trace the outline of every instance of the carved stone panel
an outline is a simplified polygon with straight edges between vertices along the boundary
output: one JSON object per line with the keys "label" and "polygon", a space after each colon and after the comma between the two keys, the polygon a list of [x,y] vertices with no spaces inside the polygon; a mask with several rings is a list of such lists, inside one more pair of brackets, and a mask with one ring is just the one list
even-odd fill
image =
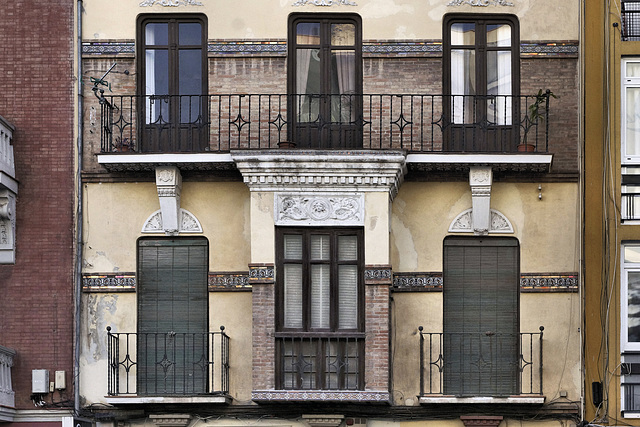
{"label": "carved stone panel", "polygon": [[333,225],[354,225],[359,226],[364,225],[364,194],[332,194],[328,193],[296,194],[290,194],[276,193],[274,198],[276,216],[275,221],[276,225],[328,226]]}

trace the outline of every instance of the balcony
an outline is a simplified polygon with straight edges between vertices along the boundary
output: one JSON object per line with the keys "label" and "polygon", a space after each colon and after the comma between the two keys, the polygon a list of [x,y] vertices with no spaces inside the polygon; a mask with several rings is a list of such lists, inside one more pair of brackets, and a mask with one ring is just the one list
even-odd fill
{"label": "balcony", "polygon": [[189,96],[168,96],[104,95],[100,97],[101,109],[100,154],[165,153],[227,153],[232,150],[263,150],[285,145],[304,149],[381,150],[398,149],[413,153],[515,153],[519,152],[544,153],[548,151],[550,93],[541,92],[536,95],[510,96],[454,96],[415,94],[320,95],[245,94]]}
{"label": "balcony", "polygon": [[136,403],[206,403],[227,402],[229,390],[229,337],[221,326],[220,332],[198,333],[181,333],[177,332],[159,333],[112,333],[108,326],[108,401],[113,404]]}
{"label": "balcony", "polygon": [[[420,403],[523,403],[538,404],[543,403],[543,327],[537,332],[513,334],[499,334],[487,332],[475,333],[458,333],[424,332],[423,328],[419,326],[420,336]],[[515,339],[519,350],[516,354],[509,354]]]}
{"label": "balcony", "polygon": [[640,0],[623,0],[621,3],[621,39],[624,41],[636,41],[640,40]]}
{"label": "balcony", "polygon": [[16,355],[16,351],[10,348],[6,347],[0,345],[0,422],[10,422],[14,421],[15,409],[15,393],[12,387],[12,382],[11,369],[14,363],[14,359]]}

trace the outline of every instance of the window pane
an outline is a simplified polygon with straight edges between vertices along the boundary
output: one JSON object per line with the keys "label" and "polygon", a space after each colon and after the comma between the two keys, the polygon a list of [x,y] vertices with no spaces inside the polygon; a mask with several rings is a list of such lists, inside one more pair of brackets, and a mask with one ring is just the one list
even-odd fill
{"label": "window pane", "polygon": [[313,122],[317,120],[319,112],[319,105],[320,97],[307,95],[320,94],[321,90],[321,71],[319,53],[319,49],[298,49],[296,61],[296,91],[299,95],[296,99],[298,115],[298,122]]}
{"label": "window pane", "polygon": [[451,50],[451,95],[465,95],[463,96],[453,96],[451,104],[452,112],[452,118],[454,123],[474,123],[474,104],[476,91],[475,70],[475,50],[460,50]]}
{"label": "window pane", "polygon": [[333,51],[331,57],[331,64],[332,68],[331,73],[331,93],[336,95],[331,95],[331,120],[335,123],[347,123],[355,121],[357,99],[354,95],[356,92],[355,51]]}
{"label": "window pane", "polygon": [[330,256],[330,239],[328,235],[311,235],[311,260],[329,260]]}
{"label": "window pane", "polygon": [[168,23],[148,23],[145,27],[145,43],[148,45],[168,45]]}
{"label": "window pane", "polygon": [[495,98],[491,98],[487,100],[487,120],[491,123],[499,125],[510,125],[512,121],[512,100],[511,96],[512,91],[511,66],[511,51],[489,51],[487,54],[487,95],[495,95]]}
{"label": "window pane", "polygon": [[357,236],[338,236],[338,259],[341,261],[353,261],[357,260]]}
{"label": "window pane", "polygon": [[296,27],[296,43],[300,45],[320,45],[320,23],[299,23]]}
{"label": "window pane", "polygon": [[162,124],[170,122],[169,101],[167,97],[154,99],[154,96],[169,94],[169,77],[168,50],[162,50],[150,49],[145,52],[145,93],[147,97],[145,101],[146,106],[145,119],[146,123]]}
{"label": "window pane", "polygon": [[358,316],[357,279],[357,265],[339,265],[339,307],[338,311],[339,321],[339,329],[356,329]]}
{"label": "window pane", "polygon": [[302,328],[302,266],[298,264],[284,264],[284,326],[288,328]]}
{"label": "window pane", "polygon": [[200,23],[179,23],[179,45],[201,45],[202,41],[202,31]]}
{"label": "window pane", "polygon": [[351,46],[355,45],[355,25],[351,24],[331,24],[331,45],[336,46]]}
{"label": "window pane", "polygon": [[625,245],[624,248],[624,262],[639,263],[640,263],[640,245]]}
{"label": "window pane", "polygon": [[507,24],[499,24],[495,25],[487,25],[487,46],[492,47],[507,47],[511,46],[511,26]]}
{"label": "window pane", "polygon": [[302,235],[284,235],[284,257],[287,259],[302,259]]}
{"label": "window pane", "polygon": [[636,155],[640,155],[640,87],[627,87],[626,90],[626,132],[625,145],[626,155],[632,156]]}
{"label": "window pane", "polygon": [[451,25],[451,45],[475,45],[475,23],[456,23]]}
{"label": "window pane", "polygon": [[201,101],[200,96],[202,93],[202,53],[200,49],[195,49],[191,50],[179,50],[179,87],[181,116],[181,123],[193,123],[197,121],[200,116],[200,109]]}
{"label": "window pane", "polygon": [[627,324],[628,328],[628,342],[632,342],[636,343],[640,342],[640,272],[631,271],[633,272],[628,272],[627,288],[628,314]]}
{"label": "window pane", "polygon": [[640,62],[627,62],[626,65],[626,77],[640,77]]}
{"label": "window pane", "polygon": [[329,328],[330,324],[329,320],[330,314],[330,265],[316,265],[311,265],[311,328]]}

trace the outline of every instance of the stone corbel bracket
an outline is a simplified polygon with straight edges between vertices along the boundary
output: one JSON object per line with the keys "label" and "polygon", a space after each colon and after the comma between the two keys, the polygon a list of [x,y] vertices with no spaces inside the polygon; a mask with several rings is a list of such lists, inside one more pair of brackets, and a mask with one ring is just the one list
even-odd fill
{"label": "stone corbel bracket", "polygon": [[491,220],[490,209],[490,203],[492,180],[492,171],[491,167],[476,167],[470,167],[469,180],[472,196],[472,226],[474,234],[479,235],[485,235],[489,233]]}
{"label": "stone corbel bracket", "polygon": [[156,173],[156,184],[162,219],[162,227],[166,235],[177,235],[179,231],[180,209],[180,199],[182,184],[182,179],[180,171],[176,166],[158,166],[155,171]]}

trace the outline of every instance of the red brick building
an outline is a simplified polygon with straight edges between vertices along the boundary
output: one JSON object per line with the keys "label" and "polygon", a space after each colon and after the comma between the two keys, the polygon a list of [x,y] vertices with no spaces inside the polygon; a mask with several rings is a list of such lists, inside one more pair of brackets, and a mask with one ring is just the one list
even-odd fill
{"label": "red brick building", "polygon": [[[0,115],[5,119],[0,121],[0,238],[0,362],[2,383],[0,387],[0,422],[18,425],[33,424],[52,426],[59,425],[64,417],[70,415],[74,405],[73,345],[74,305],[73,293],[74,273],[74,158],[75,148],[73,111],[74,107],[74,2],[60,0],[44,1],[14,1],[3,4],[0,31]],[[55,391],[49,393],[50,381]]]}

